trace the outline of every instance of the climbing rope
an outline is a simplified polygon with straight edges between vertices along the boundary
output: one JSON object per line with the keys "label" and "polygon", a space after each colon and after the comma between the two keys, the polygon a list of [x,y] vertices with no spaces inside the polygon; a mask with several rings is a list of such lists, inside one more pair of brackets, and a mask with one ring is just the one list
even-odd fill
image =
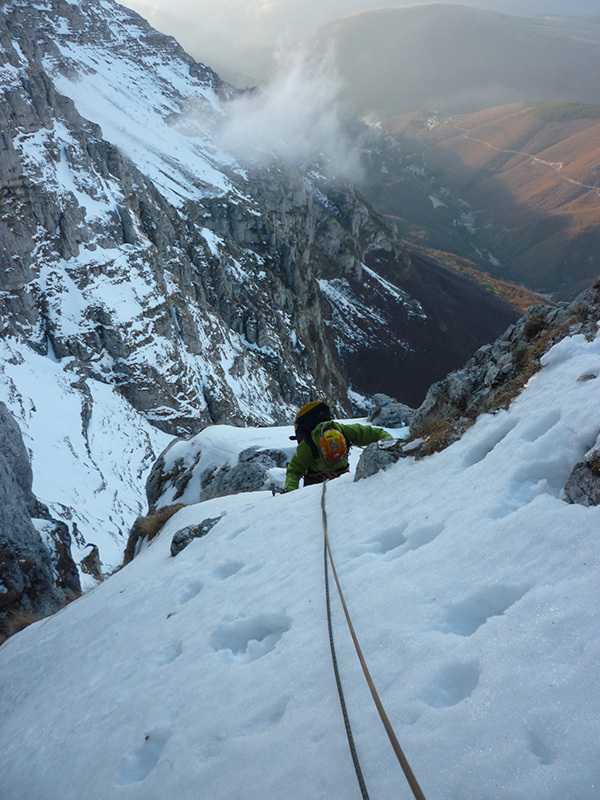
{"label": "climbing rope", "polygon": [[414,796],[416,800],[426,800],[422,791],[395,734],[373,682],[357,638],[347,607],[334,563],[328,535],[327,515],[325,505],[326,487],[327,481],[324,481],[322,490],[321,503],[324,538],[325,585],[329,634],[333,665],[347,736],[358,782],[364,800],[369,798],[356,751],[348,716],[338,668],[333,637],[330,602],[328,567],[329,561],[349,629],[363,672],[378,712],[391,744]]}
{"label": "climbing rope", "polygon": [[323,482],[322,503],[323,524],[325,533],[324,546],[324,560],[325,588],[330,649],[332,657],[333,668],[347,737],[350,751],[356,775],[363,800],[370,800],[363,776],[354,742],[354,740],[348,715],[338,665],[333,635],[329,583],[328,556],[327,520],[324,502],[326,487],[326,481]]}

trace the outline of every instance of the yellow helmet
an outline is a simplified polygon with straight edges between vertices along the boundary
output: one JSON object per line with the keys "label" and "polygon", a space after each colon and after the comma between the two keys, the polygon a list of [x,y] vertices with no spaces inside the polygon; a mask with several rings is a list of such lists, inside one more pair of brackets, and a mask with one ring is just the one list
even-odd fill
{"label": "yellow helmet", "polygon": [[335,465],[341,463],[346,457],[348,450],[347,440],[343,434],[334,428],[327,428],[321,432],[318,445],[320,454],[324,461],[331,465]]}

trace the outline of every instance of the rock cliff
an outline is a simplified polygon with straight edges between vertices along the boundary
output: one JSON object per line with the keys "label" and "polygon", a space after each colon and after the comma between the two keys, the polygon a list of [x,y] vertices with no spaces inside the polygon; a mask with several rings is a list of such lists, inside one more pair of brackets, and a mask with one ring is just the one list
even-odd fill
{"label": "rock cliff", "polygon": [[67,526],[52,518],[47,508],[37,500],[32,490],[32,470],[18,425],[4,404],[0,402],[0,640],[11,633],[22,624],[55,611],[80,591],[79,577],[70,552],[70,539]]}

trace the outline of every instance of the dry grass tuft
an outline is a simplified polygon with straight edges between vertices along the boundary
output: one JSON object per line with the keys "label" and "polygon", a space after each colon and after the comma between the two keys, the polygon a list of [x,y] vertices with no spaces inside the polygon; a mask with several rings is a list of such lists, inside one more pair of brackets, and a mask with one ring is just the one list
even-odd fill
{"label": "dry grass tuft", "polygon": [[12,611],[8,614],[3,622],[3,629],[0,633],[0,646],[13,635],[23,630],[32,624],[39,621],[44,618],[43,615],[21,609],[17,609]]}
{"label": "dry grass tuft", "polygon": [[417,458],[424,457],[443,450],[454,442],[459,440],[467,428],[473,424],[475,420],[469,420],[462,418],[448,418],[437,417],[428,419],[411,429],[411,440],[420,439],[425,440],[414,453]]}
{"label": "dry grass tuft", "polygon": [[150,542],[155,537],[170,518],[181,509],[185,507],[185,504],[176,504],[167,506],[145,516],[138,517],[134,523],[130,532],[124,556],[123,566],[129,563],[134,559],[136,547],[139,541],[145,539]]}
{"label": "dry grass tuft", "polygon": [[546,329],[547,324],[545,315],[540,313],[532,315],[525,325],[523,330],[523,334],[526,340],[530,341],[534,339]]}
{"label": "dry grass tuft", "polygon": [[[521,392],[531,377],[541,369],[540,358],[555,344],[568,335],[570,322],[566,324],[545,330],[545,326],[540,326],[535,314],[529,331],[532,339],[528,345],[521,345],[515,350],[513,362],[518,373],[497,391],[488,397],[483,406],[482,411],[488,413],[508,408],[510,404]],[[525,330],[525,338],[529,338]]]}

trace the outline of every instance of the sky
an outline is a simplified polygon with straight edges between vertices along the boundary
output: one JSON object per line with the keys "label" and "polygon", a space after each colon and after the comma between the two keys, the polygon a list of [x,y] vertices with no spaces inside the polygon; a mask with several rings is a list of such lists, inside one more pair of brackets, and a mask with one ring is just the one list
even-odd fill
{"label": "sky", "polygon": [[[187,51],[198,60],[214,68],[224,78],[238,85],[264,79],[273,67],[273,55],[325,23],[344,16],[378,7],[413,4],[408,0],[326,0],[305,0],[301,4],[295,0],[126,0],[123,4],[139,12],[156,28],[177,38]],[[600,0],[465,0],[463,4],[506,13],[538,13],[571,15],[584,14],[600,14]]]}

